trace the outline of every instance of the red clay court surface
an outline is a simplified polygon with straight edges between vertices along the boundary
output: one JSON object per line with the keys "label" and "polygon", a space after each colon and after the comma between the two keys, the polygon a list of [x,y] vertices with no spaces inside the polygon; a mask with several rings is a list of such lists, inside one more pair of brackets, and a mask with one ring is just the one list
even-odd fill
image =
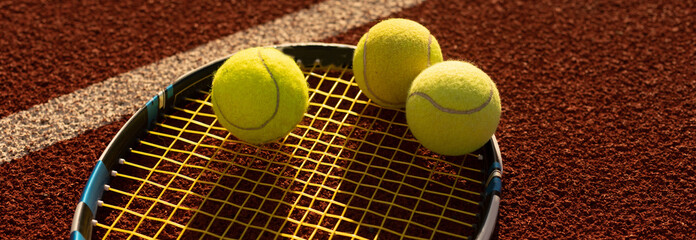
{"label": "red clay court surface", "polygon": [[[461,1],[433,0],[405,9],[390,16],[408,18],[424,24],[439,41],[446,59],[471,60],[492,77],[499,88],[503,109],[501,124],[496,132],[505,164],[503,195],[499,222],[501,239],[613,238],[695,239],[696,218],[696,69],[696,2],[689,1]],[[49,5],[28,2],[0,2],[0,118],[11,114],[210,41],[270,21],[312,5],[316,1],[264,1],[257,3],[174,2],[141,4],[136,1],[117,1],[88,5],[70,1]],[[76,204],[86,181],[101,152],[129,116],[121,120],[79,135],[0,166],[0,239],[67,237]],[[374,22],[321,41],[354,44]]]}

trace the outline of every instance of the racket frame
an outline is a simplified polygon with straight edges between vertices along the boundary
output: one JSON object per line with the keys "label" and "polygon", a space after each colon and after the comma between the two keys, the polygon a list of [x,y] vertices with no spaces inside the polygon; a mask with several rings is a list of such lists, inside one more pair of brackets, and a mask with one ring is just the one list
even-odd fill
{"label": "racket frame", "polygon": [[[91,239],[93,227],[96,223],[95,217],[104,191],[108,189],[108,184],[116,165],[126,157],[130,150],[138,141],[138,137],[145,136],[146,132],[154,127],[154,123],[167,111],[180,102],[192,92],[211,85],[211,78],[207,76],[219,68],[231,54],[189,72],[180,77],[172,84],[156,95],[134,114],[118,132],[99,158],[86,184],[76,208],[70,232],[70,239],[75,240]],[[470,236],[469,239],[486,239],[497,238],[495,231],[502,187],[502,175],[503,169],[502,158],[496,138],[493,136],[485,146],[483,154],[492,160],[487,169],[484,169],[488,177],[483,190],[483,201],[479,204],[482,209],[477,226],[480,226],[476,236]],[[320,61],[320,65],[325,67],[332,66],[352,67],[352,60],[355,46],[342,44],[312,43],[301,43],[272,46],[293,57],[301,65],[307,67],[315,66],[316,61]]]}

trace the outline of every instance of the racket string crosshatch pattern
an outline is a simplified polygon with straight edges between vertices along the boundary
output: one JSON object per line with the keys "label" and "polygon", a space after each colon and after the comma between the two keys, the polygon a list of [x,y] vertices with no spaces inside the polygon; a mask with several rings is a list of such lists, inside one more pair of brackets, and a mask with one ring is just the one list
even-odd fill
{"label": "racket string crosshatch pattern", "polygon": [[209,89],[200,89],[172,111],[162,115],[159,122],[136,145],[111,173],[112,178],[104,193],[94,225],[94,238],[174,239],[265,239],[278,237],[292,239],[395,239],[399,238],[430,239],[465,238],[476,234],[485,180],[484,166],[478,153],[457,157],[439,157],[421,146],[408,131],[403,110],[384,109],[368,101],[353,81],[350,67],[320,67],[316,62],[314,67],[303,68],[310,90],[310,106],[301,123],[287,136],[271,144],[249,145],[236,139],[217,123],[211,107]]}

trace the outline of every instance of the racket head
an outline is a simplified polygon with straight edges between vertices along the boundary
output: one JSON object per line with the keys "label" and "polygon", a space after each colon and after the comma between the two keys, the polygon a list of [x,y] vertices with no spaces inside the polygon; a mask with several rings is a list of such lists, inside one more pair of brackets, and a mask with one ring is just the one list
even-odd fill
{"label": "racket head", "polygon": [[[144,106],[135,113],[116,135],[104,151],[94,168],[88,180],[76,209],[71,230],[71,239],[91,239],[96,221],[94,220],[101,204],[101,199],[112,177],[119,174],[115,171],[130,153],[133,147],[137,146],[140,139],[148,136],[148,130],[152,130],[165,114],[173,111],[174,107],[183,104],[188,97],[196,94],[203,89],[209,89],[211,85],[212,75],[227,58],[225,57],[212,62],[184,75],[158,94]],[[496,224],[502,186],[502,172],[503,168],[501,154],[494,135],[487,144],[477,151],[478,157],[482,162],[479,169],[482,174],[480,196],[478,204],[480,210],[476,214],[476,220],[472,225],[471,236],[464,237],[480,239],[490,239],[494,232]],[[321,71],[334,68],[342,69],[350,71],[353,54],[355,47],[350,45],[314,43],[304,43],[273,46],[296,59],[299,65],[314,71]],[[371,107],[379,107],[373,104],[368,103]]]}

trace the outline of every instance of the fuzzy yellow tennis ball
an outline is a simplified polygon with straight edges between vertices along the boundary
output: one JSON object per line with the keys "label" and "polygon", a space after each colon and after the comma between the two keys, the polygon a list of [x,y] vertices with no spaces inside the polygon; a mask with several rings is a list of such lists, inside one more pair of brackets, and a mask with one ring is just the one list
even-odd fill
{"label": "fuzzy yellow tennis ball", "polygon": [[360,39],[353,57],[353,67],[355,79],[360,89],[374,102],[384,107],[401,108],[405,106],[409,87],[416,76],[427,67],[443,60],[441,50],[437,41],[425,27],[415,21],[395,18],[383,21],[375,25]]}
{"label": "fuzzy yellow tennis ball", "polygon": [[214,112],[222,126],[228,129],[230,133],[241,140],[255,144],[270,142],[286,135],[299,123],[308,107],[308,88],[303,74],[292,58],[273,48],[252,48],[237,52],[224,62],[214,75],[211,95]]}
{"label": "fuzzy yellow tennis ball", "polygon": [[496,130],[500,120],[501,110],[501,105],[498,91],[495,84],[487,74],[472,64],[459,61],[446,61],[434,65],[423,71],[414,81],[410,89],[406,107],[406,116],[408,125],[415,138],[424,146],[432,151],[440,154],[456,156],[470,153],[483,146],[492,136]]}

